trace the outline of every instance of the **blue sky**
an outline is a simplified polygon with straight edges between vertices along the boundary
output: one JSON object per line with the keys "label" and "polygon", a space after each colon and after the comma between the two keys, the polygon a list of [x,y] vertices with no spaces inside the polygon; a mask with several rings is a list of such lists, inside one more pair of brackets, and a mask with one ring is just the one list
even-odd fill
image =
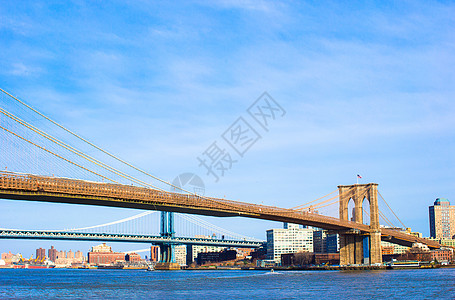
{"label": "blue sky", "polygon": [[[204,2],[128,1],[91,2],[79,1],[0,1],[0,86],[52,118],[128,161],[168,181],[184,172],[195,172],[205,181],[206,195],[286,207],[297,206],[335,190],[337,185],[355,183],[356,173],[363,176],[361,182],[377,182],[382,194],[407,226],[428,236],[428,207],[438,197],[445,197],[455,203],[455,117],[455,4],[451,1],[359,1],[346,4],[336,1],[225,1]],[[217,183],[198,166],[197,158],[240,116],[248,117],[246,110],[266,90],[286,111],[286,115],[272,122],[269,132],[259,131],[262,137]],[[139,213],[129,210],[0,200],[2,227],[59,228],[102,223]],[[264,221],[216,219],[217,225],[264,239],[266,229],[282,225]],[[89,244],[45,242],[0,241],[0,252],[10,250],[31,253],[35,246],[56,244],[58,248],[88,250]],[[124,250],[131,245],[118,245]]]}

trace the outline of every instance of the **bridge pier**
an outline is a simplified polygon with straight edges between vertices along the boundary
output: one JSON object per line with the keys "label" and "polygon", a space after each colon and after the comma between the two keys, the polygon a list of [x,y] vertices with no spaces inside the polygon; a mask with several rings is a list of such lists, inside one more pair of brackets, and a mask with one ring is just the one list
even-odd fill
{"label": "bridge pier", "polygon": [[371,264],[382,263],[381,243],[381,234],[379,226],[379,213],[377,197],[377,184],[373,183],[367,184],[359,184],[344,186],[338,186],[340,205],[339,211],[341,220],[350,221],[348,215],[348,205],[351,199],[355,204],[354,211],[353,221],[359,223],[363,223],[363,204],[365,198],[369,201],[370,211],[370,232],[349,231],[345,232],[339,232],[340,236],[340,265],[359,264]]}

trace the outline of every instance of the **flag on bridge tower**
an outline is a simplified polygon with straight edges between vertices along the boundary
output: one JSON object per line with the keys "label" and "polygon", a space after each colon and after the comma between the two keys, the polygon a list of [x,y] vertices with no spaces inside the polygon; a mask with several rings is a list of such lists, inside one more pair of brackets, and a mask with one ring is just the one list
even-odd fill
{"label": "flag on bridge tower", "polygon": [[362,176],[358,174],[357,175],[357,185],[358,183],[359,178],[362,178]]}

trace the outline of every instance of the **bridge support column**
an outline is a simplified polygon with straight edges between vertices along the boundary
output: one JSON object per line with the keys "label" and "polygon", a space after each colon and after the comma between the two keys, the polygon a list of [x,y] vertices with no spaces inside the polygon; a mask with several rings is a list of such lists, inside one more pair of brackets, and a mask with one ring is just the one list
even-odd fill
{"label": "bridge support column", "polygon": [[[161,211],[161,218],[160,235],[163,237],[175,237],[174,224],[174,214],[171,212]],[[173,244],[164,243],[159,245],[160,249],[160,263],[176,263],[175,256],[175,245]]]}
{"label": "bridge support column", "polygon": [[378,232],[374,232],[370,233],[370,264],[382,263],[381,239],[381,234],[378,230]]}
{"label": "bridge support column", "polygon": [[[155,269],[164,270],[180,270],[180,265],[176,263],[175,254],[175,244],[171,243],[163,243],[159,245],[160,249],[160,258],[159,263],[155,264]],[[161,214],[161,222],[160,235],[163,237],[175,237],[174,224],[174,215],[172,212],[168,212],[162,211]]]}
{"label": "bridge support column", "polygon": [[[340,232],[340,265],[357,264],[371,264],[382,263],[381,243],[381,234],[379,226],[379,213],[377,197],[377,184],[373,183],[367,184],[359,184],[347,186],[338,186],[340,205],[339,212],[341,220],[351,221],[359,223],[363,223],[363,202],[365,198],[369,201],[370,211],[370,231],[362,233],[358,232]],[[355,206],[353,219],[349,220],[348,213],[348,203],[352,199]]]}
{"label": "bridge support column", "polygon": [[357,233],[351,232],[353,233],[340,233],[340,265],[360,264],[364,263],[363,258],[364,258],[363,237]]}

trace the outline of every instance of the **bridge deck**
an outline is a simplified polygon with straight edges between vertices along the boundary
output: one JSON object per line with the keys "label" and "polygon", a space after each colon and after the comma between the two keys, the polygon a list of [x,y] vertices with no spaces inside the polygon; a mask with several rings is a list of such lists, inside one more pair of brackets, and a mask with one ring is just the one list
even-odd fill
{"label": "bridge deck", "polygon": [[[215,198],[160,191],[154,189],[116,184],[91,182],[82,180],[41,176],[0,171],[0,198],[22,200],[94,205],[168,211],[224,217],[237,216],[300,224],[334,230],[349,230],[353,229],[363,232],[369,232],[371,228],[367,225],[311,213],[270,206],[260,205]],[[407,245],[411,242],[421,242],[433,248],[439,248],[439,243],[420,238],[393,230],[382,229],[382,234],[397,243]]]}

